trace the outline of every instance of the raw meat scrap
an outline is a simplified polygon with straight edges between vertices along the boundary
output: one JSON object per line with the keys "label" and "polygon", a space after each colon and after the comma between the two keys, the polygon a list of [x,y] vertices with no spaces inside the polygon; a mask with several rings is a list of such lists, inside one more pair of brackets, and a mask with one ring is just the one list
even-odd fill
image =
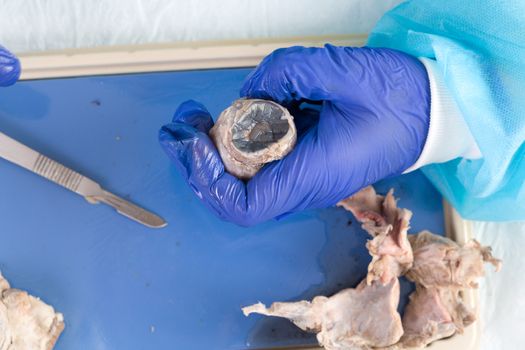
{"label": "raw meat scrap", "polygon": [[395,278],[385,285],[377,282],[368,285],[364,279],[355,289],[346,289],[330,297],[319,296],[314,298],[312,302],[304,301],[286,303],[282,302],[273,303],[269,309],[260,303],[243,308],[243,312],[247,316],[252,313],[288,318],[304,331],[316,332],[319,343],[327,349],[343,349],[347,350],[368,349],[375,347],[385,347],[396,343],[400,338],[403,332],[400,316],[397,311],[397,307],[399,300],[399,280]]}
{"label": "raw meat scrap", "polygon": [[391,189],[386,196],[377,195],[373,187],[369,186],[351,197],[336,204],[350,211],[362,224],[362,228],[374,238],[367,242],[367,247],[372,257],[368,270],[367,283],[378,280],[382,283],[387,283],[392,279],[405,273],[412,265],[413,258],[412,251],[407,235],[410,220],[412,213],[406,209],[398,208]]}
{"label": "raw meat scrap", "polygon": [[9,282],[7,282],[0,273],[0,350],[51,350],[54,346],[56,341],[64,328],[63,316],[59,313],[56,313],[54,309],[37,298],[30,296],[27,292],[10,288]]}
{"label": "raw meat scrap", "polygon": [[[476,288],[476,278],[483,276],[483,262],[490,262],[499,269],[501,262],[492,256],[490,248],[481,246],[477,241],[473,240],[462,246],[446,238],[424,231],[417,235],[406,236],[412,212],[397,207],[392,190],[384,197],[376,194],[372,186],[337,204],[353,213],[364,229],[373,237],[366,245],[372,257],[367,276],[355,289],[346,289],[330,297],[319,296],[312,300],[286,303],[273,303],[269,309],[260,303],[244,308],[245,316],[254,313],[288,318],[303,330],[316,332],[319,343],[329,349],[366,349],[377,348],[400,349],[425,346],[434,341],[463,332],[464,328],[475,321],[475,315],[463,301],[462,294],[465,288]],[[401,323],[397,308],[399,297],[399,283],[397,277],[406,273],[407,277],[416,283],[416,291],[411,295]]]}
{"label": "raw meat scrap", "polygon": [[437,340],[451,336],[456,333],[463,333],[464,328],[475,321],[475,315],[463,302],[460,291],[454,288],[440,288],[432,287],[428,288],[418,285],[415,292],[410,295],[410,301],[404,311],[403,320],[404,335],[401,339],[401,345],[409,347],[421,347]]}
{"label": "raw meat scrap", "polygon": [[414,262],[412,268],[408,271],[407,276],[409,279],[426,287],[437,286],[445,286],[466,287],[477,288],[476,280],[484,275],[484,262],[488,262],[494,265],[498,271],[501,265],[501,261],[492,256],[490,247],[483,247],[476,240],[472,240],[461,246],[455,242],[447,238],[433,234],[427,231],[423,231],[417,235],[413,235],[409,238],[412,245],[414,256]]}
{"label": "raw meat scrap", "polygon": [[339,204],[354,213],[357,219],[363,223],[363,228],[372,235],[373,239],[368,242],[367,247],[373,258],[369,266],[367,278],[355,288],[346,289],[330,297],[318,296],[310,302],[304,301],[285,303],[273,303],[269,309],[260,303],[244,308],[243,312],[247,315],[254,313],[288,318],[303,330],[316,332],[319,343],[327,349],[369,349],[379,347],[386,347],[397,343],[403,333],[401,318],[397,310],[400,291],[398,276],[411,266],[412,260],[411,248],[407,238],[408,222],[412,212],[402,209],[398,209],[392,191],[385,197],[377,195],[371,186]]}
{"label": "raw meat scrap", "polygon": [[475,321],[475,313],[463,302],[462,292],[465,288],[477,288],[476,279],[484,275],[484,262],[490,262],[499,270],[501,262],[493,257],[489,247],[483,247],[474,239],[462,246],[451,240],[431,233],[426,230],[409,238],[414,252],[414,262],[412,268],[408,271],[406,276],[416,283],[416,290],[410,297],[410,301],[405,310],[403,317],[404,334],[400,342],[403,346],[416,347],[424,346],[436,340],[448,337],[458,333],[463,333],[464,328]]}

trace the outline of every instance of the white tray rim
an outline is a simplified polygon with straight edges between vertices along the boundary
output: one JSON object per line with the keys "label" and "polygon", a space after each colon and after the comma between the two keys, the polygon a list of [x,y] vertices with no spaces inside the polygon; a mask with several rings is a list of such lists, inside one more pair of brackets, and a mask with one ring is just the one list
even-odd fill
{"label": "white tray rim", "polygon": [[55,51],[18,54],[22,65],[22,71],[21,80],[118,74],[205,69],[242,67],[254,67],[268,54],[279,48],[297,45],[306,46],[321,46],[327,43],[345,46],[362,46],[366,40],[367,36],[363,34],[350,35],[298,37],[291,38],[250,40],[193,42],[166,44],[106,47],[90,49],[74,49]]}

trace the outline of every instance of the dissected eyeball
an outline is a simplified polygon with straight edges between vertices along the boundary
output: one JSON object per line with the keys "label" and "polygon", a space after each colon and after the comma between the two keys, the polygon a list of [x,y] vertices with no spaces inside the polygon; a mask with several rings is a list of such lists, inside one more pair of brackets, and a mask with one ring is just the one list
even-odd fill
{"label": "dissected eyeball", "polygon": [[282,158],[292,150],[295,145],[297,134],[293,118],[287,110],[275,102],[257,99],[238,99],[232,105],[221,113],[214,127],[210,130],[210,135],[215,143],[222,158],[226,169],[231,174],[242,179],[250,179],[266,163]]}

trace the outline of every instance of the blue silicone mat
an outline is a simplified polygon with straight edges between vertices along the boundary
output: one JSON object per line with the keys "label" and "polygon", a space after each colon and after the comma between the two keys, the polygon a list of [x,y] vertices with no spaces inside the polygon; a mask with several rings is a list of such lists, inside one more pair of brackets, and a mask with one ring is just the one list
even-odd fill
{"label": "blue silicone mat", "polygon": [[[223,350],[272,347],[315,343],[315,337],[300,331],[286,320],[259,316],[244,317],[239,308],[252,303],[307,299],[319,294],[329,295],[343,288],[353,286],[364,276],[369,257],[364,246],[367,237],[347,212],[339,208],[305,212],[250,228],[243,228],[218,220],[200,203],[170,164],[157,143],[157,133],[160,126],[169,121],[179,103],[192,98],[204,103],[215,117],[238,96],[238,90],[249,69],[226,69],[28,81],[0,91],[0,130],[47,155],[93,178],[106,188],[163,216],[170,224],[164,229],[152,230],[130,221],[102,205],[90,205],[80,197],[29,172],[0,159],[0,269],[12,285],[40,297],[65,315],[66,328],[56,346],[56,350],[77,349],[190,349]],[[419,172],[380,183],[377,187],[381,193],[394,186],[400,205],[413,209],[412,233],[424,228],[443,233],[443,214],[440,196]],[[405,297],[409,286],[404,283]]]}

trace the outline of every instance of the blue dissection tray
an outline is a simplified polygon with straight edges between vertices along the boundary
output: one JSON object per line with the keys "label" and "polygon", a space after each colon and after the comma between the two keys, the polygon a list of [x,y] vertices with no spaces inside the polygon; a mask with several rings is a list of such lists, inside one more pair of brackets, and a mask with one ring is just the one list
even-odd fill
{"label": "blue dissection tray", "polygon": [[[148,208],[164,217],[170,224],[164,229],[152,230],[130,221],[104,205],[90,205],[80,197],[6,161],[0,160],[0,268],[12,285],[40,297],[65,315],[66,327],[56,346],[57,350],[74,349],[218,349],[222,350],[272,347],[315,343],[314,336],[302,332],[286,320],[256,316],[244,317],[239,308],[253,303],[307,299],[319,294],[329,295],[343,288],[353,286],[365,275],[369,257],[364,246],[367,236],[344,209],[337,208],[299,213],[278,222],[273,221],[251,228],[242,228],[219,220],[200,203],[170,164],[157,143],[157,133],[160,126],[169,121],[179,103],[191,98],[202,101],[216,116],[238,96],[238,90],[249,69],[228,69],[30,81],[0,90],[0,130],[33,148],[93,178],[109,190]],[[424,228],[443,233],[443,214],[440,196],[418,172],[380,183],[377,187],[381,193],[394,186],[401,205],[413,209],[412,233]],[[404,284],[405,298],[409,286]]]}

